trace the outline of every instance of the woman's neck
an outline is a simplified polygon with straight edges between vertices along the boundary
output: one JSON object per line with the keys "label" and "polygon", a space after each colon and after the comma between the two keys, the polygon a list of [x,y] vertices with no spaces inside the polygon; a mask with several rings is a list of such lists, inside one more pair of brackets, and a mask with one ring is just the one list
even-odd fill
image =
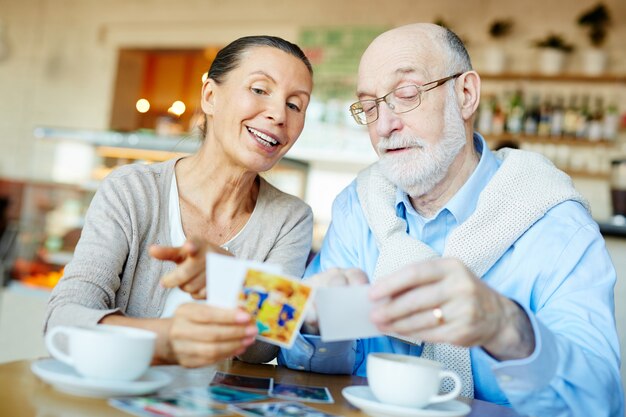
{"label": "woman's neck", "polygon": [[196,213],[200,213],[207,221],[218,223],[227,223],[232,222],[243,215],[249,215],[254,209],[259,189],[256,172],[251,172],[216,159],[202,149],[196,154],[178,161],[175,168],[179,197],[181,202],[191,206]]}

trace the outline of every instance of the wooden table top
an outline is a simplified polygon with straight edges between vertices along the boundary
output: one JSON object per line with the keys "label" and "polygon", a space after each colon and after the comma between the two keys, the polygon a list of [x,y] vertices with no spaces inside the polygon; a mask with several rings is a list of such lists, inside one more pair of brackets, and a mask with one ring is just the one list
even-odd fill
{"label": "wooden table top", "polygon": [[[0,364],[0,416],[22,417],[121,417],[130,415],[108,405],[106,399],[99,399],[79,397],[59,392],[32,373],[30,369],[31,361],[25,360]],[[169,367],[175,378],[173,385],[201,385],[208,384],[216,368],[221,371],[250,376],[273,377],[278,382],[303,385],[328,387],[335,401],[334,404],[306,403],[310,406],[334,414],[346,417],[369,417],[364,413],[353,407],[343,398],[341,391],[344,387],[352,385],[367,385],[367,379],[359,377],[346,375],[329,375],[295,371],[273,365],[253,365],[235,361],[227,361],[213,368],[205,368],[197,370],[188,370],[177,367]],[[518,417],[517,413],[508,408],[482,401],[459,398],[473,407],[469,417]]]}

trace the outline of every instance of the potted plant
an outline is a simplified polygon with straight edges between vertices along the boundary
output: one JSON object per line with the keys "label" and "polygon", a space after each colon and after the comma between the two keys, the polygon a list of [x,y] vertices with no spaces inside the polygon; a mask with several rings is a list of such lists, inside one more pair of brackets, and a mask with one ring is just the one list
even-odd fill
{"label": "potted plant", "polygon": [[565,41],[561,35],[555,34],[549,34],[543,39],[534,41],[534,45],[540,49],[541,53],[540,60],[538,61],[540,72],[547,75],[554,75],[562,72],[567,54],[573,51],[573,46]]}
{"label": "potted plant", "polygon": [[510,34],[513,26],[513,22],[512,19],[496,19],[491,24],[489,28],[489,36],[495,41],[485,49],[484,66],[487,73],[497,74],[503,72],[506,66],[507,57],[503,46],[501,40]]}
{"label": "potted plant", "polygon": [[607,32],[611,22],[610,14],[607,8],[602,3],[598,3],[597,5],[582,13],[579,17],[577,23],[581,26],[587,29],[588,36],[592,47],[583,51],[583,66],[584,72],[590,75],[598,75],[605,71],[607,60],[607,53],[602,47],[606,39]]}

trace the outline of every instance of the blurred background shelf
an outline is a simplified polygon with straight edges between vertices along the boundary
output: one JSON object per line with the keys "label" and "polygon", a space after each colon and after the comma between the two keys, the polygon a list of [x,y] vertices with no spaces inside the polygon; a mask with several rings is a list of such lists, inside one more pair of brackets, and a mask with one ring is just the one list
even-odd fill
{"label": "blurred background shelf", "polygon": [[626,75],[618,74],[609,74],[593,76],[582,74],[570,74],[548,75],[537,73],[501,73],[499,74],[480,72],[481,79],[489,81],[533,81],[567,83],[573,82],[580,83],[615,83],[626,84]]}
{"label": "blurred background shelf", "polygon": [[195,152],[199,147],[201,142],[198,138],[191,135],[187,136],[167,136],[157,135],[151,132],[133,132],[103,131],[56,127],[38,127],[34,129],[33,134],[35,138],[40,139],[67,141],[77,141],[86,143],[98,147],[169,152],[173,154],[182,154]]}

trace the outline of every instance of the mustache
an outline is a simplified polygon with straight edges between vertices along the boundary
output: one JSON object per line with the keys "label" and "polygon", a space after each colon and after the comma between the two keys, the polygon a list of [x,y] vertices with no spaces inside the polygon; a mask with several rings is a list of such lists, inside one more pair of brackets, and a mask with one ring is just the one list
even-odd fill
{"label": "mustache", "polygon": [[410,136],[406,135],[396,134],[392,134],[391,136],[380,141],[377,146],[378,151],[382,154],[390,150],[405,148],[421,148],[423,149],[429,147],[426,141],[417,137]]}

